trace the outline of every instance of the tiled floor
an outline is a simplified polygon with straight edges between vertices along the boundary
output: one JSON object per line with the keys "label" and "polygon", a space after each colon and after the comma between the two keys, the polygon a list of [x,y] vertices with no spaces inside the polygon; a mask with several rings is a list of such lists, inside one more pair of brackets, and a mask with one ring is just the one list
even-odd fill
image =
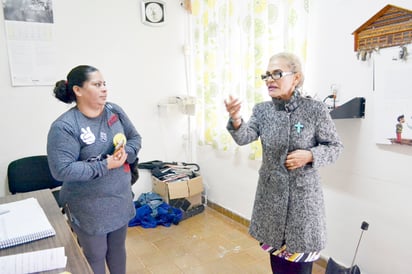
{"label": "tiled floor", "polygon": [[[159,226],[151,229],[146,229],[139,226],[129,228],[127,238],[127,274],[133,274],[139,273],[192,274],[236,273],[270,274],[271,272],[268,254],[261,250],[257,242],[248,235],[246,227],[221,214],[214,210],[207,207],[204,212],[183,221],[179,224],[168,227]],[[314,263],[313,274],[323,274],[325,270]]]}

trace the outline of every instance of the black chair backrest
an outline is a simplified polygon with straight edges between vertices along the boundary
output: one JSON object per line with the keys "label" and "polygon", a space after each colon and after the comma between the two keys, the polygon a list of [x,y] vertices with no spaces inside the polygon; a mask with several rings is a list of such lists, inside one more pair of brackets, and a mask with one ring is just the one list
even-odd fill
{"label": "black chair backrest", "polygon": [[9,189],[12,194],[32,191],[50,188],[51,189],[62,185],[62,182],[55,180],[52,176],[49,167],[46,155],[39,155],[37,156],[32,156],[19,159],[15,160],[9,164],[7,172]]}

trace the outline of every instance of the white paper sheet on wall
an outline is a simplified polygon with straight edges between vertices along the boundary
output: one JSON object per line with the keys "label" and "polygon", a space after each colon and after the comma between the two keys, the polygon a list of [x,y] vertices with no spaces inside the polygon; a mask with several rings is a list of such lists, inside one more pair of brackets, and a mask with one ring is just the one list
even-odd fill
{"label": "white paper sheet on wall", "polygon": [[11,78],[13,86],[25,86],[54,85],[56,77],[55,73],[56,69],[55,62],[55,49],[53,37],[53,23],[52,0],[47,0],[43,1],[5,1],[3,5],[9,62]]}

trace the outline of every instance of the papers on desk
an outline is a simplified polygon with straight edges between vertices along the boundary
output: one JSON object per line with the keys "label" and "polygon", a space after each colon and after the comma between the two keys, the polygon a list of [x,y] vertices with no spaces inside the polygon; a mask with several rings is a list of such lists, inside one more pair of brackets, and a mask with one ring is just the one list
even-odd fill
{"label": "papers on desk", "polygon": [[55,248],[19,254],[0,257],[0,273],[17,274],[35,273],[45,271],[62,268],[65,268],[67,260],[67,258],[64,253],[64,247],[58,247],[60,248]]}
{"label": "papers on desk", "polygon": [[[0,210],[2,213],[0,216],[0,249],[1,249],[53,236],[56,234],[54,229],[47,218],[47,217],[36,198],[29,198],[22,200],[0,205]],[[7,273],[6,271],[1,273]]]}

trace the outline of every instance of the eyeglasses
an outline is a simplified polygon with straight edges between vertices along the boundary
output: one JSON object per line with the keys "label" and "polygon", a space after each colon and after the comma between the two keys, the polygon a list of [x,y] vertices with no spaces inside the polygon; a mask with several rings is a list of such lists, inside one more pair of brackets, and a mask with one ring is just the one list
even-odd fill
{"label": "eyeglasses", "polygon": [[280,70],[276,70],[272,72],[266,72],[266,74],[262,74],[261,77],[261,79],[265,81],[269,80],[269,76],[270,77],[274,80],[278,80],[285,76],[290,75],[292,75],[296,73],[297,72],[288,71],[290,72],[284,72]]}

